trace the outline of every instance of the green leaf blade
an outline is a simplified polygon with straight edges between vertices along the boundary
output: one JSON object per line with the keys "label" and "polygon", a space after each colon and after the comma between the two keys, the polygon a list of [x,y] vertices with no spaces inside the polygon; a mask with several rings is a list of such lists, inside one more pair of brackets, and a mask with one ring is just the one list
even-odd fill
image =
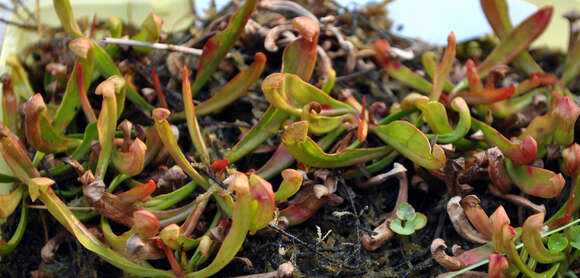
{"label": "green leaf blade", "polygon": [[345,150],[338,153],[328,154],[323,151],[311,138],[307,136],[308,128],[308,123],[304,121],[300,121],[290,125],[282,135],[282,141],[292,156],[299,161],[313,167],[334,168],[350,166],[366,162],[373,159],[379,158],[390,152],[391,148],[387,146],[383,147],[364,149]]}
{"label": "green leaf blade", "polygon": [[[509,17],[507,2],[504,0],[480,0],[481,7],[488,22],[498,37],[502,39],[514,28]],[[536,63],[527,51],[523,51],[514,59],[513,63],[518,67],[524,70],[529,75],[534,73],[543,71],[540,66]]]}
{"label": "green leaf blade", "polygon": [[440,64],[435,71],[433,75],[433,84],[432,89],[430,93],[430,100],[438,100],[448,79],[455,56],[456,50],[455,36],[453,32],[451,32],[448,37],[447,47],[445,51],[444,55]]}
{"label": "green leaf blade", "polygon": [[548,198],[554,198],[561,192],[565,184],[565,180],[561,173],[557,174],[549,170],[527,165],[516,165],[511,160],[506,158],[504,161],[506,171],[514,183],[524,192],[537,197]]}
{"label": "green leaf blade", "polygon": [[207,114],[216,113],[239,98],[247,93],[248,89],[254,85],[258,80],[266,64],[266,57],[263,53],[259,52],[255,54],[254,61],[249,67],[239,73],[222,88],[216,95],[196,106],[196,113],[199,117]]}
{"label": "green leaf blade", "polygon": [[220,63],[241,35],[247,22],[257,6],[258,0],[246,0],[241,9],[237,11],[230,21],[227,27],[223,31],[209,39],[204,45],[202,55],[197,66],[197,73],[196,78],[191,88],[191,93],[193,97],[203,86],[217,69]]}
{"label": "green leaf blade", "polygon": [[370,129],[382,140],[400,153],[420,166],[430,169],[438,169],[444,166],[446,159],[445,153],[439,145],[435,145],[432,147],[427,137],[420,131],[416,127],[405,121],[395,121],[386,125],[379,125]]}
{"label": "green leaf blade", "polygon": [[502,38],[501,42],[497,46],[479,66],[478,64],[477,71],[481,77],[487,76],[493,67],[500,64],[507,64],[513,60],[517,55],[528,47],[545,29],[550,21],[553,11],[553,7],[549,6],[539,10],[535,13],[526,19]]}

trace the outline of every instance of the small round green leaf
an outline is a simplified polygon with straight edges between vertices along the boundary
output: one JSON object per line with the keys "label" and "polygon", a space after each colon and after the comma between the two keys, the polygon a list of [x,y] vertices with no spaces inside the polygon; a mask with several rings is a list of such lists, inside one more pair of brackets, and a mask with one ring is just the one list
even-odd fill
{"label": "small round green leaf", "polygon": [[563,235],[559,233],[555,233],[549,237],[548,244],[548,248],[552,251],[556,252],[560,252],[564,250],[567,246],[568,244],[568,240]]}
{"label": "small round green leaf", "polygon": [[578,249],[580,249],[580,226],[576,226],[570,230],[570,245],[575,248]]}
{"label": "small round green leaf", "polygon": [[415,210],[409,203],[405,202],[400,205],[396,212],[397,217],[401,220],[412,220],[415,218],[416,214]]}
{"label": "small round green leaf", "polygon": [[413,229],[417,230],[421,229],[426,226],[427,220],[426,216],[424,214],[420,213],[416,213],[416,217],[413,220],[415,228]]}
{"label": "small round green leaf", "polygon": [[409,235],[413,234],[415,230],[415,226],[414,222],[408,221],[405,222],[407,223],[403,223],[400,219],[393,219],[389,224],[389,228],[394,232],[401,235]]}
{"label": "small round green leaf", "polygon": [[575,226],[575,227],[571,229],[570,234],[570,241],[573,242],[580,242],[580,226]]}

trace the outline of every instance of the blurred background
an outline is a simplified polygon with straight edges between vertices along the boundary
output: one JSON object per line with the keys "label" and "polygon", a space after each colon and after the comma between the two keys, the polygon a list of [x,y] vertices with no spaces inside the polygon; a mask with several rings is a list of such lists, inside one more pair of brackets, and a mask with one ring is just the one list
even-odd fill
{"label": "blurred background", "polygon": [[[388,16],[393,22],[392,32],[406,37],[417,38],[434,45],[445,45],[447,35],[453,30],[459,42],[475,38],[492,31],[488,25],[480,8],[479,0],[394,0],[387,4]],[[141,18],[135,13],[135,9],[147,13],[152,10],[165,19],[164,30],[173,30],[186,27],[190,22],[190,15],[192,2],[199,15],[204,15],[204,11],[209,9],[213,2],[218,10],[228,4],[231,0],[217,0],[213,1],[199,0],[88,0],[72,0],[75,5],[75,15],[80,16],[96,14],[105,17],[113,14],[123,18]],[[563,49],[567,46],[568,25],[561,15],[572,8],[580,9],[580,0],[543,1],[539,0],[508,0],[509,11],[512,22],[516,25],[541,6],[548,4],[555,5],[555,11],[552,21],[544,34],[535,42],[534,46],[548,46]],[[11,8],[14,2],[24,1],[34,9],[35,5],[35,0],[0,0],[0,18],[7,20],[11,18]],[[359,9],[370,3],[379,3],[383,1],[371,0],[333,0],[338,4],[349,10]],[[48,23],[52,21],[51,0],[40,0],[41,12]],[[3,41],[6,24],[0,22],[0,41]],[[96,11],[95,5],[99,7]]]}
{"label": "blurred background", "polygon": [[[445,46],[448,33],[453,30],[458,41],[471,39],[493,31],[488,24],[480,7],[479,0],[394,0],[387,4],[388,17],[394,22],[391,32],[411,38],[418,38],[428,43]],[[509,12],[513,23],[520,22],[537,9],[536,5],[520,0],[508,0]],[[383,1],[371,0],[335,0],[336,3],[348,9],[359,9],[370,3],[379,3]],[[209,8],[211,1],[197,1],[196,6],[198,13],[202,14],[205,9]],[[216,4],[218,9],[227,4],[229,0],[217,0]]]}
{"label": "blurred background", "polygon": [[[387,4],[388,16],[393,22],[392,32],[406,37],[417,38],[434,45],[446,45],[449,32],[453,30],[459,42],[475,38],[483,35],[492,32],[481,10],[479,0],[394,0]],[[509,9],[510,18],[515,26],[540,7],[546,5],[554,5],[555,9],[553,19],[548,28],[536,42],[536,46],[542,45],[566,49],[568,41],[568,24],[560,15],[573,8],[580,10],[580,0],[564,0],[556,1],[534,0],[507,0]],[[333,0],[338,4],[349,9],[359,9],[370,3],[379,3],[383,1],[371,0]],[[196,1],[196,8],[199,14],[203,14],[203,10],[208,8],[212,1]],[[227,4],[230,0],[216,0],[216,4],[218,9]]]}

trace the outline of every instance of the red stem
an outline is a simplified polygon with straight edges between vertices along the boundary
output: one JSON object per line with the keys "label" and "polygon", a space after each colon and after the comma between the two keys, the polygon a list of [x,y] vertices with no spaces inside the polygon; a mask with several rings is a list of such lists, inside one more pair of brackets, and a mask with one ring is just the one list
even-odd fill
{"label": "red stem", "polygon": [[558,228],[567,224],[571,221],[573,210],[573,202],[575,198],[575,194],[571,192],[568,202],[566,214],[562,217],[548,224],[550,230],[552,230]]}
{"label": "red stem", "polygon": [[164,96],[160,83],[159,79],[156,72],[156,67],[152,67],[152,72],[151,72],[154,83],[155,88],[157,95],[157,97],[163,108],[168,109],[168,105]]}
{"label": "red stem", "polygon": [[156,244],[163,250],[170,264],[173,271],[178,277],[182,277],[184,276],[184,272],[181,266],[177,261],[171,249],[164,244],[161,240],[162,239],[156,238],[158,239],[155,239]]}
{"label": "red stem", "polygon": [[85,81],[83,69],[82,64],[79,62],[76,63],[77,81],[77,86],[80,97],[82,109],[89,122],[93,122],[96,121],[96,116],[91,106],[85,91]]}
{"label": "red stem", "polygon": [[450,102],[450,97],[449,97],[444,93],[442,93],[440,97],[442,102],[444,103],[444,105],[448,106]]}
{"label": "red stem", "polygon": [[510,87],[504,88],[485,89],[479,92],[469,92],[460,94],[459,96],[465,99],[468,104],[481,105],[488,105],[502,100],[507,99],[513,95],[515,91],[515,87],[512,85],[508,86]]}
{"label": "red stem", "polygon": [[363,141],[365,139],[366,135],[364,132],[365,116],[366,108],[366,96],[363,96],[362,101],[362,109],[360,115],[359,113],[358,125],[357,136],[359,141]]}
{"label": "red stem", "polygon": [[91,26],[90,33],[89,37],[92,39],[96,38],[95,37],[95,33],[97,17],[96,12],[93,17]]}
{"label": "red stem", "polygon": [[124,77],[129,86],[135,91],[137,91],[137,89],[133,82],[133,76],[129,74],[125,74],[125,76]]}

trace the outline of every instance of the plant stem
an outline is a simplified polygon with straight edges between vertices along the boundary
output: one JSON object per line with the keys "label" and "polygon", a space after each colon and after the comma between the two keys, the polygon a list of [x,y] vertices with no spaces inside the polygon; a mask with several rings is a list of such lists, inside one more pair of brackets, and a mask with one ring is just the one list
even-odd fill
{"label": "plant stem", "polygon": [[[475,269],[488,263],[490,261],[487,259],[478,263],[462,269],[458,271],[452,273],[451,275],[446,277],[447,278],[451,278],[456,277],[468,271]],[[580,223],[580,219],[576,219],[568,224],[548,232],[542,234],[542,238],[544,238],[553,234],[559,232],[572,226],[576,224]],[[524,245],[523,243],[519,243],[521,244],[516,245],[516,249],[521,249]]]}
{"label": "plant stem", "polygon": [[[150,43],[141,41],[108,37],[103,40],[104,43],[111,44],[132,46],[136,46],[149,48],[159,50],[165,50],[184,53],[196,56],[201,56],[202,52],[202,49],[191,48],[182,46],[162,43]],[[229,52],[226,57],[232,57]]]}

